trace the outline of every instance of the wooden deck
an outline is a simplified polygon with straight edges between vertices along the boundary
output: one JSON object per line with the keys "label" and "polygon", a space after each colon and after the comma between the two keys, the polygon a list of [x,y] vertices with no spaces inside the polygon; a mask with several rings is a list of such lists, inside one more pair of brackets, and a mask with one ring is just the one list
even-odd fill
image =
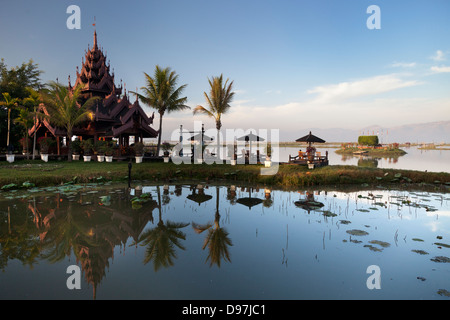
{"label": "wooden deck", "polygon": [[310,158],[306,154],[300,154],[296,156],[293,156],[289,155],[289,160],[288,164],[303,165],[308,165],[309,168],[313,169],[313,168],[326,166],[329,164],[328,157],[328,153],[327,151],[325,156],[323,156],[319,153]]}

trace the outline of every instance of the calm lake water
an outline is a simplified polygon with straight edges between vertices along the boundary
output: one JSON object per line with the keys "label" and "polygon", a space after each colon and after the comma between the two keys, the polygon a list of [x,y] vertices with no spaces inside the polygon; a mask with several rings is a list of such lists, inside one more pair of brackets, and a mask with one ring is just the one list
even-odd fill
{"label": "calm lake water", "polygon": [[[401,169],[437,172],[445,172],[450,173],[450,150],[422,150],[417,147],[401,148],[408,153],[397,158],[379,157],[374,158],[365,156],[341,155],[335,153],[336,148],[321,147],[321,144],[316,144],[317,151],[324,155],[328,150],[329,165],[344,165],[365,166],[394,169]],[[306,146],[299,144],[298,147],[279,147],[278,156],[280,162],[289,162],[289,156],[297,156],[300,149],[306,152]],[[252,147],[252,153],[256,153],[256,149],[260,150],[261,154],[266,154],[263,147],[256,148]],[[244,147],[238,145],[238,155],[241,156],[241,151]],[[215,148],[211,148],[211,152],[215,152]],[[226,149],[223,150],[225,155]]]}
{"label": "calm lake water", "polygon": [[[381,168],[400,169],[439,172],[445,172],[450,173],[450,150],[422,150],[415,147],[403,148],[407,153],[407,154],[397,158],[375,158],[356,156],[340,155],[335,153],[336,149],[334,148],[321,148],[317,145],[317,151],[319,151],[323,154],[328,151],[330,165],[344,165],[369,166]],[[289,159],[289,155],[293,156],[297,155],[299,149],[306,149],[299,146],[298,148],[286,147],[284,148],[280,147],[280,161],[285,161],[286,163]]]}
{"label": "calm lake water", "polygon": [[[284,191],[231,186],[195,185],[179,185],[157,186],[135,182],[132,190],[122,185],[72,185],[24,191],[1,191],[0,199],[0,299],[291,299],[449,299],[450,287],[450,195],[435,192],[370,190],[351,191],[327,190],[306,190]],[[66,271],[71,264],[81,268],[81,289],[68,290],[66,283],[71,274]],[[370,265],[378,269],[380,276],[373,280]],[[369,289],[370,285],[379,284],[380,289]]]}

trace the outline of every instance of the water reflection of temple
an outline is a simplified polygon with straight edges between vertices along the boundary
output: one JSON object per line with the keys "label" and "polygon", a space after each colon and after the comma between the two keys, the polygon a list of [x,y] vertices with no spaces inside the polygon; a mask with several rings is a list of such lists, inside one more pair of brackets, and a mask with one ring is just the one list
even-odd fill
{"label": "water reflection of temple", "polygon": [[[114,258],[114,248],[119,245],[125,251],[127,241],[130,237],[137,243],[139,237],[148,223],[153,221],[152,210],[158,206],[157,202],[153,200],[148,201],[140,210],[129,210],[130,202],[127,198],[116,197],[114,207],[91,203],[87,205],[81,206],[58,194],[52,198],[47,198],[42,201],[30,203],[28,207],[33,214],[35,224],[38,229],[42,245],[42,257],[52,262],[61,261],[73,253],[77,263],[80,263],[85,279],[93,288],[93,296],[95,300],[97,287],[105,276],[106,269],[109,268],[109,260]],[[83,195],[79,195],[78,202],[84,203]]]}

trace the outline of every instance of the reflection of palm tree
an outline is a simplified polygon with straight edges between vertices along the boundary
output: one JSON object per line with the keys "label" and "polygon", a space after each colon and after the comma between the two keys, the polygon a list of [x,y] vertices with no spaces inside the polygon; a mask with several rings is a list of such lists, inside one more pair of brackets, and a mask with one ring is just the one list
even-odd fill
{"label": "reflection of palm tree", "polygon": [[161,199],[159,185],[157,188],[159,216],[159,221],[156,227],[146,231],[140,236],[139,241],[143,245],[147,246],[144,262],[146,264],[151,261],[153,261],[154,269],[156,272],[161,266],[166,267],[173,265],[173,258],[177,258],[175,253],[176,247],[185,250],[179,239],[184,240],[186,239],[185,234],[178,229],[186,227],[189,223],[178,223],[170,221],[163,222],[161,214]]}
{"label": "reflection of palm tree", "polygon": [[27,214],[25,210],[18,210],[12,214],[16,221],[23,221],[21,222],[12,222],[11,219],[10,206],[8,206],[8,215],[6,223],[3,223],[4,219],[1,219],[0,226],[0,270],[4,270],[7,265],[8,260],[16,259],[29,266],[32,268],[36,261],[40,253],[40,242],[37,236],[37,232],[32,221],[32,217]]}
{"label": "reflection of palm tree", "polygon": [[216,210],[214,224],[214,228],[211,223],[204,225],[200,225],[193,223],[191,223],[196,233],[201,233],[208,229],[207,237],[206,235],[202,249],[204,250],[207,246],[209,251],[206,261],[210,260],[210,266],[216,264],[219,268],[222,259],[231,263],[229,251],[229,246],[232,246],[232,243],[228,233],[225,228],[221,227],[219,223],[220,219],[219,208],[219,187],[216,187]]}

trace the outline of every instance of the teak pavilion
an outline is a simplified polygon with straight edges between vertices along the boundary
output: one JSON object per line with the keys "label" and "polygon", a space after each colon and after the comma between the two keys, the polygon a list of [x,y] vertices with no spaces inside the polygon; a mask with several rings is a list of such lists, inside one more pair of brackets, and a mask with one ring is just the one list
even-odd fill
{"label": "teak pavilion", "polygon": [[[93,138],[95,141],[100,139],[105,140],[118,139],[120,149],[128,147],[130,142],[129,137],[134,136],[135,142],[142,141],[143,138],[154,138],[158,136],[158,131],[152,128],[154,114],[150,117],[144,112],[138,101],[137,96],[134,103],[130,102],[125,89],[122,97],[122,79],[120,87],[116,86],[114,80],[114,72],[110,74],[110,64],[106,62],[106,56],[98,46],[96,30],[94,33],[94,40],[93,47],[86,52],[82,64],[81,71],[77,68],[76,72],[77,78],[73,87],[71,84],[70,74],[68,80],[69,91],[78,85],[83,85],[82,94],[83,104],[89,97],[96,96],[101,97],[96,104],[91,110],[93,115],[91,120],[86,121],[83,126],[74,128],[73,134],[81,139]],[[37,138],[44,136],[51,136],[56,138],[57,143],[57,147],[54,151],[59,155],[68,152],[62,148],[62,138],[66,137],[66,133],[65,129],[53,126],[49,121],[38,119],[29,131],[30,137],[37,133]],[[48,114],[45,105],[41,104],[42,111]]]}

